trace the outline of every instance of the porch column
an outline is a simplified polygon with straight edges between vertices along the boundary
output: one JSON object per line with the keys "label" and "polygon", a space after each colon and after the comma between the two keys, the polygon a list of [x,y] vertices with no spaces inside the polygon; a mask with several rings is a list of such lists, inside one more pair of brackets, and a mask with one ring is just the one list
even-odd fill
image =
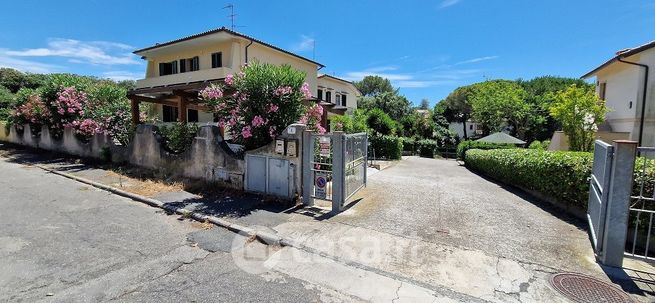
{"label": "porch column", "polygon": [[328,126],[328,108],[325,106],[320,105],[323,107],[323,114],[321,120],[321,124],[326,130],[327,132]]}
{"label": "porch column", "polygon": [[182,96],[178,96],[178,121],[181,122],[187,122],[187,100],[186,98]]}
{"label": "porch column", "polygon": [[140,123],[140,119],[139,104],[140,102],[132,98],[130,98],[131,104],[131,118],[133,125],[141,124]]}

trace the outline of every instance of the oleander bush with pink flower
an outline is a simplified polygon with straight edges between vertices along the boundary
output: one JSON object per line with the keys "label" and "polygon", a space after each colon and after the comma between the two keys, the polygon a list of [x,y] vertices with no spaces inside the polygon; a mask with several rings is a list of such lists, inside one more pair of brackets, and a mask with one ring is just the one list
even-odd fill
{"label": "oleander bush with pink flower", "polygon": [[133,130],[131,119],[129,101],[126,97],[127,89],[110,80],[99,80],[94,78],[65,74],[48,75],[43,85],[35,90],[22,90],[18,92],[11,117],[8,121],[15,125],[22,125],[28,122],[34,131],[45,125],[49,128],[52,135],[56,138],[61,136],[65,127],[73,128],[77,136],[83,140],[87,140],[97,133],[105,134],[122,144],[127,144],[132,136]]}
{"label": "oleander bush with pink flower", "polygon": [[238,74],[228,75],[222,84],[212,84],[200,92],[199,96],[211,109],[218,116],[218,126],[224,127],[234,142],[244,145],[247,150],[263,146],[269,143],[289,125],[299,121],[308,123],[309,127],[318,131],[322,131],[322,127],[316,122],[316,118],[320,119],[323,110],[318,106],[306,109],[303,103],[312,96],[308,84],[303,82],[306,74],[287,65],[278,66],[270,64],[254,62],[244,66]]}

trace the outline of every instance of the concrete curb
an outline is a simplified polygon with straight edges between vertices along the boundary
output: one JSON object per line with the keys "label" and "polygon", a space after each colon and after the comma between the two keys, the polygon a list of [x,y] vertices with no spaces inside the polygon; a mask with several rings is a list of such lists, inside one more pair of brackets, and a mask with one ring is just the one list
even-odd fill
{"label": "concrete curb", "polygon": [[263,231],[257,231],[254,229],[231,222],[221,218],[169,205],[161,201],[125,191],[117,188],[81,177],[59,171],[40,164],[33,164],[33,166],[57,175],[83,183],[87,184],[92,186],[139,202],[190,218],[200,222],[209,222],[213,224],[227,229],[231,231],[247,237],[255,237],[266,244],[270,245],[289,246],[300,249],[305,248],[291,239],[287,239],[271,233]]}

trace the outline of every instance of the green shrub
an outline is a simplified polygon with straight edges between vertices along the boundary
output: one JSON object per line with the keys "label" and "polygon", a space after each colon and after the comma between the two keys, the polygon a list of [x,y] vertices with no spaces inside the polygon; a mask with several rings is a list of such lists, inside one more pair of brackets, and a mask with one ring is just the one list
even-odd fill
{"label": "green shrub", "polygon": [[169,151],[173,153],[180,153],[184,152],[187,148],[191,146],[196,135],[199,127],[195,124],[191,123],[178,122],[170,126],[163,126],[159,128],[159,132],[164,140],[164,147]]}
{"label": "green shrub", "polygon": [[458,144],[456,152],[457,158],[461,160],[465,160],[466,151],[470,149],[480,149],[484,150],[495,149],[505,149],[516,148],[516,146],[512,144],[500,144],[492,143],[477,141],[467,140],[469,141],[464,141]]}
{"label": "green shrub", "polygon": [[[466,154],[466,166],[481,173],[504,183],[535,191],[547,196],[552,197],[563,203],[586,209],[587,205],[589,186],[589,180],[594,154],[586,152],[554,152],[526,149],[516,149],[506,150],[498,149],[496,150],[469,150]],[[646,175],[641,177],[645,161],[639,158],[635,166],[635,194],[639,193],[639,187],[644,179],[645,195],[652,195],[655,182],[655,162],[651,161],[647,164]]]}
{"label": "green shrub", "polygon": [[530,144],[528,148],[531,149],[540,150],[544,150],[543,148],[543,144],[539,140],[535,140]]}
{"label": "green shrub", "polygon": [[392,136],[370,136],[369,139],[376,158],[380,159],[380,158],[392,160],[397,160],[401,159],[403,147],[402,139],[400,137]]}
{"label": "green shrub", "polygon": [[550,146],[551,140],[545,140],[543,141],[542,142],[543,150],[548,150],[549,146]]}
{"label": "green shrub", "polygon": [[416,139],[408,137],[403,137],[402,140],[403,148],[403,152],[406,152],[413,155],[415,153],[416,153],[417,148],[416,147]]}
{"label": "green shrub", "polygon": [[396,122],[392,119],[386,113],[379,109],[373,109],[368,111],[366,121],[369,128],[376,134],[383,135],[394,135],[396,128]]}
{"label": "green shrub", "polygon": [[579,152],[550,152],[526,149],[517,149],[505,150],[501,149],[491,150],[480,150],[474,149],[466,152],[466,166],[502,182],[530,190],[534,190],[568,204],[586,208],[589,186],[588,179],[591,173],[591,165],[594,157],[591,153]]}
{"label": "green shrub", "polygon": [[435,140],[423,139],[425,140],[420,140],[416,143],[419,154],[421,157],[434,158],[435,154],[435,152],[438,146],[436,141]]}

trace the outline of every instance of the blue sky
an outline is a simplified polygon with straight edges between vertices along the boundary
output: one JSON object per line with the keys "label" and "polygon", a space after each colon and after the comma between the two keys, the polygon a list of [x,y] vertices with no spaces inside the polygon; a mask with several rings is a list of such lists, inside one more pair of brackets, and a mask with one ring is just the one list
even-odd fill
{"label": "blue sky", "polygon": [[[506,0],[372,1],[234,1],[237,30],[304,56],[312,58],[312,40],[316,45],[316,60],[326,65],[322,72],[357,81],[366,75],[376,74],[389,78],[414,104],[426,97],[433,104],[446,96],[456,87],[489,79],[527,79],[542,75],[578,77],[608,59],[619,49],[636,46],[655,39],[655,1],[599,0],[554,0],[542,1]],[[22,0],[5,2],[0,19],[0,66],[35,72],[69,72],[118,79],[134,79],[143,77],[145,65],[138,57],[130,53],[135,49],[222,26],[229,26],[228,11],[222,9],[229,1],[188,0],[182,1],[144,0],[138,1],[108,0],[52,1]]]}

